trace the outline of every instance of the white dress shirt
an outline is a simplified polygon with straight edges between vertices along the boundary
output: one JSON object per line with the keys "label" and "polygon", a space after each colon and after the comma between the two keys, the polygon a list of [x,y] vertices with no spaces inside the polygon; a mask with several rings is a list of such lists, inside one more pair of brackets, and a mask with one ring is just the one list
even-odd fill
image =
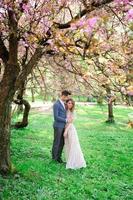
{"label": "white dress shirt", "polygon": [[65,109],[66,109],[65,106],[64,102],[60,99],[59,100],[60,102],[64,108]]}

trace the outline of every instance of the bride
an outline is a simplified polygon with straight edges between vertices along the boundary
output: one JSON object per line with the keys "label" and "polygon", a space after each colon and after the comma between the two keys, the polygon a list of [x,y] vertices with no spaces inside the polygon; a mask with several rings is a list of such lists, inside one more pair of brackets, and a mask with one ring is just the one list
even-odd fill
{"label": "bride", "polygon": [[[80,145],[78,137],[77,132],[73,123],[67,123],[64,134],[65,141],[65,145],[66,161],[66,168],[69,169],[76,169],[86,167],[86,163],[84,159],[84,158]],[[74,111],[75,103],[73,99],[69,99],[66,101],[67,117],[68,118],[72,118],[73,121],[74,119]]]}

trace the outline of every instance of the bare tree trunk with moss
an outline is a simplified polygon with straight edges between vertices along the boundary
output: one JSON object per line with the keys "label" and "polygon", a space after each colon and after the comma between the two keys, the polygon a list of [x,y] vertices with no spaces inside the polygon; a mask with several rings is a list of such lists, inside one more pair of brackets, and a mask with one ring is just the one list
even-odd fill
{"label": "bare tree trunk with moss", "polygon": [[30,109],[30,105],[28,101],[23,99],[22,97],[18,96],[17,100],[16,100],[13,102],[19,105],[24,105],[25,109],[24,107],[23,118],[21,122],[17,122],[14,126],[13,124],[13,127],[18,128],[23,128],[27,126],[28,126],[28,118]]}

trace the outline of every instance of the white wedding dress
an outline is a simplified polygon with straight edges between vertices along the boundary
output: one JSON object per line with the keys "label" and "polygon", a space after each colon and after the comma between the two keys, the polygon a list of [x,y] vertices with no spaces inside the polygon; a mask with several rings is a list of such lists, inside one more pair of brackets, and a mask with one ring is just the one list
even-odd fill
{"label": "white wedding dress", "polygon": [[[77,169],[81,168],[86,167],[86,163],[81,149],[77,133],[76,129],[73,123],[68,123],[66,127],[64,135],[66,132],[67,136],[65,138],[65,147],[66,163],[66,168],[69,169]],[[69,117],[71,116],[74,120],[74,114],[68,110],[67,115]]]}

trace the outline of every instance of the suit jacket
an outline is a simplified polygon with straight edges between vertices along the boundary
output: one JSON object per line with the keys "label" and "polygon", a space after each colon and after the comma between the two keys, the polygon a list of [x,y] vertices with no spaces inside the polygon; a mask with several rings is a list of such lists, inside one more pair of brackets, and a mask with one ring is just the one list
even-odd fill
{"label": "suit jacket", "polygon": [[57,100],[53,106],[54,120],[54,125],[53,123],[54,128],[64,128],[66,124],[66,118],[67,118],[66,114],[66,110],[63,106],[59,100]]}

